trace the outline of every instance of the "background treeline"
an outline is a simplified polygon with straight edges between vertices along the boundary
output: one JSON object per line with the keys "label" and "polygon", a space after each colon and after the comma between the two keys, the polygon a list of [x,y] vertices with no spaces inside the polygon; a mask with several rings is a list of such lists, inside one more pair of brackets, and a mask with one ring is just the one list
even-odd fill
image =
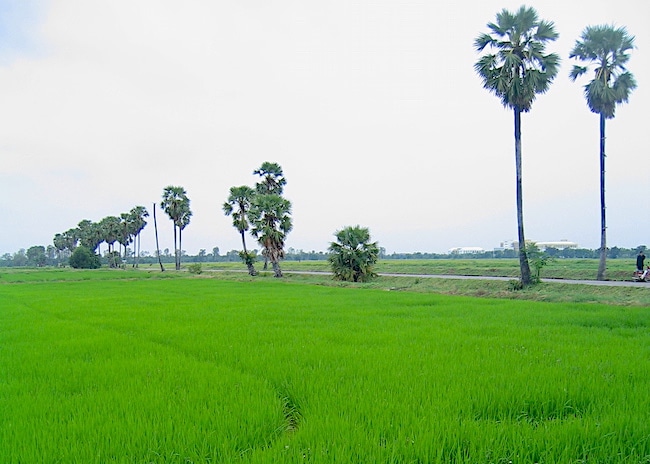
{"label": "background treeline", "polygon": [[[33,246],[26,250],[21,249],[14,253],[6,253],[0,257],[0,267],[24,267],[67,266],[69,257],[60,255],[54,246]],[[404,260],[427,259],[476,259],[517,258],[517,252],[513,250],[488,251],[475,254],[456,254],[417,252],[411,253],[397,253],[387,254],[383,248],[379,250],[381,259],[399,259]],[[187,263],[233,262],[241,262],[240,250],[232,250],[220,255],[219,247],[214,247],[211,252],[203,248],[195,255],[189,255],[182,250],[183,261]],[[545,254],[554,258],[572,258],[595,259],[599,258],[599,250],[594,250],[581,248],[575,249],[562,249],[546,248]],[[285,255],[285,261],[301,261],[328,260],[329,253],[321,251],[306,251],[289,248]],[[625,248],[613,247],[608,250],[608,259],[634,259],[640,250],[646,250],[646,246],[641,245],[635,248]],[[143,250],[137,260],[140,264],[158,264],[158,255]],[[166,264],[175,262],[175,255],[168,249],[163,249],[160,254],[160,260]],[[127,247],[124,264],[133,266],[136,262],[133,251]],[[111,266],[110,256],[105,255],[101,257],[101,266]]]}

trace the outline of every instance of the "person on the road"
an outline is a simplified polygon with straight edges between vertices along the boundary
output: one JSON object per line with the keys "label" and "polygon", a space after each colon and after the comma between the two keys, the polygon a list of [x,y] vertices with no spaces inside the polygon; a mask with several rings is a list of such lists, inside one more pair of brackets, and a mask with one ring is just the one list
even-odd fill
{"label": "person on the road", "polygon": [[637,256],[636,263],[637,271],[642,272],[641,277],[642,281],[646,277],[648,273],[647,269],[644,270],[644,266],[645,256],[643,250],[641,250]]}

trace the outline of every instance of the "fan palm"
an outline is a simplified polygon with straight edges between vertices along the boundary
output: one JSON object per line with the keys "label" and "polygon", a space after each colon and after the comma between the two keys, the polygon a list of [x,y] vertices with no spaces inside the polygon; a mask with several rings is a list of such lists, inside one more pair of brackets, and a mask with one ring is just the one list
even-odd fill
{"label": "fan palm", "polygon": [[276,163],[264,162],[259,169],[253,171],[253,174],[261,176],[261,181],[256,184],[256,192],[263,194],[276,194],[281,195],[283,192],[284,185],[286,185],[286,180],[284,177],[283,171],[280,165]]}
{"label": "fan palm", "polygon": [[175,264],[176,270],[180,270],[181,261],[182,231],[189,223],[192,213],[190,209],[190,201],[184,188],[179,186],[167,186],[163,192],[163,199],[160,205],[173,222],[174,228]]}
{"label": "fan palm", "polygon": [[237,229],[241,236],[243,249],[241,256],[248,269],[249,274],[252,276],[256,275],[257,273],[254,267],[254,255],[247,250],[245,236],[245,232],[249,230],[248,214],[251,207],[252,200],[255,194],[255,190],[246,185],[238,187],[231,187],[229,197],[222,207],[224,214],[228,216],[232,215],[233,222],[233,226]]}
{"label": "fan palm", "polygon": [[560,60],[556,53],[545,54],[546,43],[557,39],[558,35],[555,31],[553,23],[539,19],[537,13],[533,8],[522,6],[517,12],[513,13],[505,9],[496,15],[496,23],[487,23],[490,33],[483,33],[475,39],[474,45],[479,54],[488,48],[496,53],[486,53],[475,64],[475,70],[482,79],[484,88],[499,97],[504,107],[512,109],[514,114],[515,144],[517,219],[518,226],[519,257],[522,285],[530,285],[532,281],[526,250],[523,219],[523,202],[521,153],[521,113],[530,111],[537,94],[545,93],[557,74]]}
{"label": "fan palm", "polygon": [[600,193],[601,215],[601,233],[600,256],[597,279],[605,280],[607,247],[606,242],[605,185],[605,120],[614,118],[616,105],[627,101],[632,90],[636,88],[636,83],[632,74],[625,68],[630,56],[628,52],[634,48],[634,37],[629,35],[626,29],[622,27],[617,28],[608,25],[588,26],[583,32],[570,54],[571,58],[587,64],[587,66],[574,65],[569,77],[574,81],[588,71],[588,65],[594,65],[594,78],[583,87],[588,106],[593,113],[599,114],[600,124]]}
{"label": "fan palm", "polygon": [[370,233],[368,228],[363,228],[357,225],[353,227],[347,227],[335,233],[337,241],[331,243],[328,249],[330,253],[329,260],[335,278],[339,280],[358,282],[365,282],[376,276],[374,268],[379,256],[379,248],[377,242],[370,242]]}
{"label": "fan palm", "polygon": [[263,248],[262,255],[271,262],[274,272],[274,277],[282,277],[282,274],[279,262],[285,256],[284,247],[286,236],[292,229],[291,210],[291,205],[290,201],[277,194],[254,195],[249,213],[249,217],[252,225],[251,232],[258,242]]}

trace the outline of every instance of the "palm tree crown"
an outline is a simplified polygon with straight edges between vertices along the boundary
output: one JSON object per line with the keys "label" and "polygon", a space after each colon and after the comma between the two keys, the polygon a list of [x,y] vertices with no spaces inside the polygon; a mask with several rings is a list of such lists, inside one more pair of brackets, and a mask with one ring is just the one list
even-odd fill
{"label": "palm tree crown", "polygon": [[475,65],[476,71],[482,79],[485,88],[500,97],[504,106],[525,112],[529,111],[537,94],[546,92],[558,72],[560,58],[556,53],[545,54],[545,44],[558,38],[552,22],[539,20],[536,11],[523,5],[515,14],[503,9],[496,17],[496,23],[487,23],[492,34],[484,33],[476,37],[474,45],[479,53],[487,47],[495,49],[496,53],[483,55]]}
{"label": "palm tree crown", "polygon": [[270,162],[264,162],[258,170],[253,171],[253,174],[258,175],[262,178],[260,182],[256,184],[256,189],[259,194],[276,194],[280,195],[283,193],[283,189],[286,184],[282,168],[279,164]]}
{"label": "palm tree crown", "polygon": [[627,70],[626,65],[630,57],[629,53],[634,47],[634,37],[629,35],[624,27],[615,28],[614,26],[600,25],[596,26],[590,26],[585,29],[570,54],[570,58],[576,59],[587,64],[586,66],[574,65],[569,77],[574,81],[587,72],[590,64],[594,65],[594,77],[584,88],[585,97],[590,110],[597,114],[602,114],[605,118],[610,119],[614,117],[617,104],[627,102],[631,91],[636,88],[636,83],[632,74]]}

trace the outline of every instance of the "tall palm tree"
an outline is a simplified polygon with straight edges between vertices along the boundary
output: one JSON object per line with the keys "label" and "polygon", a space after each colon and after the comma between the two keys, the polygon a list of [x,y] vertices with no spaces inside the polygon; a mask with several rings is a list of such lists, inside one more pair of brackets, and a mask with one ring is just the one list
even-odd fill
{"label": "tall palm tree", "polygon": [[570,54],[570,58],[586,63],[586,66],[574,65],[569,77],[574,81],[588,71],[589,64],[594,66],[594,78],[583,87],[588,106],[593,113],[599,114],[600,124],[600,192],[601,214],[601,233],[600,256],[597,279],[605,280],[607,248],[606,243],[605,184],[605,120],[614,118],[616,105],[627,101],[632,90],[636,88],[636,83],[632,74],[625,68],[630,57],[628,53],[634,48],[634,37],[629,35],[624,27],[617,28],[608,25],[588,26],[583,32]]}
{"label": "tall palm tree", "polygon": [[134,236],[134,249],[137,241],[137,250],[134,250],[135,256],[133,267],[138,267],[138,262],[140,254],[141,237],[141,233],[144,228],[147,224],[146,218],[150,215],[144,206],[136,206],[130,210],[129,214],[132,227],[132,232]]}
{"label": "tall palm tree", "polygon": [[241,236],[243,249],[241,256],[248,269],[249,274],[252,276],[256,275],[257,273],[254,267],[254,255],[248,253],[245,238],[245,232],[249,230],[249,226],[248,213],[251,207],[252,200],[255,194],[255,190],[248,186],[231,187],[229,197],[222,207],[225,215],[232,215],[233,222],[233,226],[237,229]]}
{"label": "tall palm tree", "polygon": [[133,230],[132,219],[129,213],[120,213],[120,224],[118,237],[118,241],[123,247],[124,254],[123,257],[123,265],[125,268],[127,261],[127,248],[129,244],[133,242]]}
{"label": "tall palm tree", "polygon": [[524,286],[532,284],[530,269],[526,252],[526,245],[524,233],[521,152],[521,113],[530,111],[537,94],[545,93],[557,74],[560,60],[556,53],[545,54],[546,43],[557,39],[559,35],[555,32],[554,23],[538,19],[537,13],[533,8],[522,6],[515,14],[504,9],[496,15],[496,23],[487,23],[490,33],[483,33],[475,39],[474,45],[479,54],[488,48],[496,53],[486,53],[477,61],[474,67],[483,82],[484,88],[499,97],[504,107],[512,109],[514,114],[517,218],[521,282]]}
{"label": "tall palm tree", "polygon": [[182,245],[181,238],[181,232],[189,223],[192,213],[190,209],[190,201],[184,188],[179,186],[167,186],[163,191],[161,207],[173,222],[174,228],[175,265],[176,270],[180,270],[181,258],[180,246]]}
{"label": "tall palm tree", "polygon": [[283,188],[286,184],[286,180],[284,177],[283,171],[280,165],[276,163],[264,162],[261,166],[252,173],[261,177],[261,181],[256,184],[256,191],[261,194],[276,194],[281,195],[283,192]]}
{"label": "tall palm tree", "polygon": [[274,277],[282,277],[282,273],[279,262],[285,256],[284,247],[286,236],[292,229],[291,210],[291,202],[277,194],[265,194],[263,195],[256,195],[253,200],[249,214],[252,226],[251,233],[258,241],[263,248],[262,255],[271,262],[274,272]]}
{"label": "tall palm tree", "polygon": [[114,253],[114,244],[120,235],[121,225],[120,217],[112,216],[108,216],[101,220],[100,223],[103,235],[103,240],[108,244],[108,253],[109,267],[113,268],[117,267],[117,258]]}

